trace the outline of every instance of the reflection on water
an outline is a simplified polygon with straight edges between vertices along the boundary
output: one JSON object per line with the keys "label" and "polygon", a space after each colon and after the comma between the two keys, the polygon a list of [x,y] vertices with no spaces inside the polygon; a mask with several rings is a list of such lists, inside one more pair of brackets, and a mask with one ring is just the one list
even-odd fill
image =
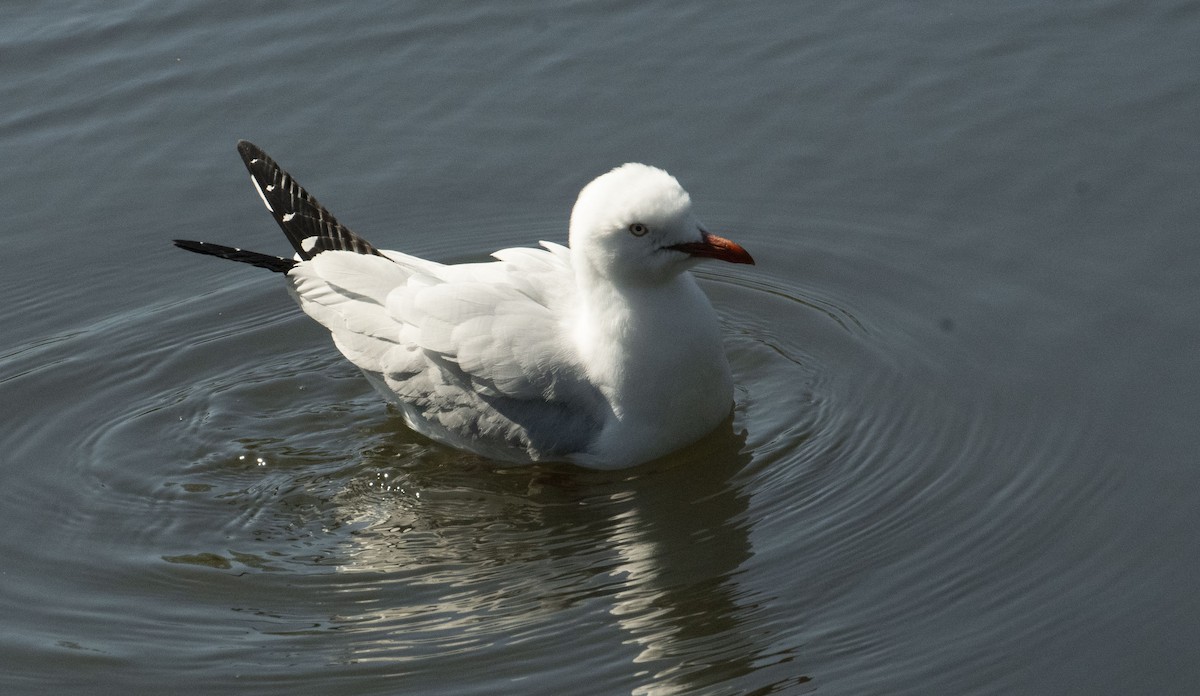
{"label": "reflection on water", "polygon": [[[513,641],[545,640],[572,607],[584,606],[593,624],[605,609],[625,636],[618,642],[634,647],[629,674],[645,693],[680,693],[747,673],[764,658],[765,645],[757,644],[741,613],[754,610],[755,598],[737,586],[737,572],[750,554],[748,496],[735,480],[750,458],[742,450],[745,434],[735,435],[729,422],[723,430],[670,461],[617,475],[554,468],[492,469],[484,464],[464,468],[461,462],[397,466],[385,449],[336,496],[341,517],[358,531],[348,538],[339,572],[376,578],[375,591],[398,600],[416,589],[421,601],[393,601],[382,607],[373,603],[368,614],[342,618],[370,632],[369,639],[357,641],[346,660],[403,660],[426,650],[481,648]],[[436,599],[419,588],[436,588]]]}

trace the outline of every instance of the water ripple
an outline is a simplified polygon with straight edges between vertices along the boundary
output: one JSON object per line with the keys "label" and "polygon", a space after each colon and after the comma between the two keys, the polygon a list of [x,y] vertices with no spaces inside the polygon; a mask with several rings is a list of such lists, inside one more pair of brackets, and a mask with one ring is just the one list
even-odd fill
{"label": "water ripple", "polygon": [[[58,545],[46,555],[105,568],[96,581],[130,588],[104,609],[114,617],[136,605],[142,620],[172,624],[200,621],[215,633],[236,625],[256,651],[257,678],[268,679],[284,654],[315,652],[319,664],[366,665],[384,679],[401,673],[432,684],[452,665],[479,659],[551,670],[549,654],[610,641],[613,631],[635,676],[614,686],[626,691],[683,692],[751,673],[794,687],[808,682],[796,659],[838,664],[839,656],[876,650],[879,632],[926,632],[985,651],[988,632],[945,630],[946,609],[967,602],[1025,623],[1008,630],[1009,641],[1048,626],[1050,597],[1085,579],[1078,573],[1000,572],[1040,548],[1053,514],[1032,526],[1023,510],[1060,508],[1065,523],[1102,485],[1054,489],[1055,464],[1080,443],[1082,425],[1059,417],[1053,434],[1040,431],[1038,405],[1015,401],[958,355],[953,342],[929,343],[938,327],[892,329],[906,318],[880,315],[878,299],[853,295],[835,284],[789,282],[767,263],[759,274],[707,268],[700,278],[721,313],[737,387],[735,414],[716,434],[664,460],[623,472],[587,472],[559,466],[506,468],[435,445],[408,431],[277,286],[257,280],[119,317],[16,349],[4,358],[10,394],[88,384],[88,398],[61,404],[58,414],[77,426],[57,447],[70,482],[36,475],[3,494],[50,502],[71,490],[74,503],[57,518]],[[198,638],[157,639],[159,655],[201,665],[227,658],[223,650],[196,651]],[[758,243],[778,265],[790,261],[768,232]],[[920,673],[919,654],[888,663]],[[88,649],[121,652],[121,639],[88,645]],[[925,342],[922,354],[905,352],[914,339]],[[34,426],[53,431],[50,418],[32,418]],[[961,669],[981,671],[969,658]]]}

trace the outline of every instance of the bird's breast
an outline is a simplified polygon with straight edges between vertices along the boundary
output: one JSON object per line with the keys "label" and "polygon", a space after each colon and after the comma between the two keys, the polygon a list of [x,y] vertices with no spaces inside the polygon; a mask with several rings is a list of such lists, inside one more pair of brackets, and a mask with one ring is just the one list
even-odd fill
{"label": "bird's breast", "polygon": [[589,377],[607,398],[613,417],[612,430],[633,432],[647,429],[654,434],[639,435],[682,446],[711,430],[727,415],[732,402],[732,381],[720,334],[718,318],[710,303],[689,276],[687,282],[649,296],[628,295],[605,298],[605,302],[587,307],[580,315],[584,322],[575,333]]}

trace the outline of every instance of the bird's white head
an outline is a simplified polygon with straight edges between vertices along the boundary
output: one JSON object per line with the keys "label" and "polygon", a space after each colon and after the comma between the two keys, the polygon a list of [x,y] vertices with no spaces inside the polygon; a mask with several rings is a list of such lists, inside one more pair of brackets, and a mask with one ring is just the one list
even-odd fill
{"label": "bird's white head", "polygon": [[628,163],[598,177],[583,188],[573,209],[570,222],[570,244],[577,269],[604,277],[617,284],[657,284],[674,278],[699,259],[714,258],[736,263],[754,263],[749,254],[736,243],[706,232],[693,215],[690,197],[674,177],[660,169],[639,163]]}

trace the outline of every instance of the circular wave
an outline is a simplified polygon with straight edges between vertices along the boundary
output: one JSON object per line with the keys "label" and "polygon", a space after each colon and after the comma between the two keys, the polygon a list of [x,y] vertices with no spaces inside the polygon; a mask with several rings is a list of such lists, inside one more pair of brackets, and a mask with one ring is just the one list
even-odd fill
{"label": "circular wave", "polygon": [[[702,687],[754,671],[796,685],[796,646],[817,646],[804,659],[836,666],[840,651],[863,654],[882,633],[935,636],[944,648],[987,653],[989,636],[975,627],[947,630],[954,608],[965,602],[1044,630],[1055,618],[1048,598],[1068,591],[1080,573],[1048,574],[1027,563],[1030,549],[1044,548],[1045,520],[1068,519],[1094,496],[1096,488],[1056,489],[1057,463],[1083,439],[1083,423],[1059,416],[1047,431],[1038,406],[1011,397],[1002,378],[987,375],[935,313],[901,312],[861,276],[906,274],[903,259],[861,257],[855,283],[838,260],[854,255],[838,246],[797,251],[786,234],[768,229],[754,245],[763,263],[752,272],[707,265],[698,272],[722,319],[737,387],[735,413],[719,431],[682,452],[624,472],[593,472],[558,466],[503,468],[412,435],[276,284],[260,279],[110,319],[31,348],[16,360],[18,392],[86,385],[86,396],[29,418],[34,437],[55,437],[64,465],[6,491],[48,505],[65,496],[77,502],[58,519],[59,546],[43,553],[104,568],[100,582],[143,589],[111,602],[113,621],[127,611],[165,623],[212,621],[212,610],[237,613],[264,679],[308,649],[328,661],[373,665],[381,680],[399,673],[435,681],[419,658],[499,664],[519,656],[528,669],[551,669],[555,651],[605,642],[615,626],[630,663],[656,666],[637,683],[667,691]],[[224,658],[202,634],[159,642],[164,655],[205,665]],[[900,664],[920,673],[923,655],[915,650]],[[1061,509],[1032,524],[1029,509]],[[242,579],[231,600],[231,586],[211,576]]]}

